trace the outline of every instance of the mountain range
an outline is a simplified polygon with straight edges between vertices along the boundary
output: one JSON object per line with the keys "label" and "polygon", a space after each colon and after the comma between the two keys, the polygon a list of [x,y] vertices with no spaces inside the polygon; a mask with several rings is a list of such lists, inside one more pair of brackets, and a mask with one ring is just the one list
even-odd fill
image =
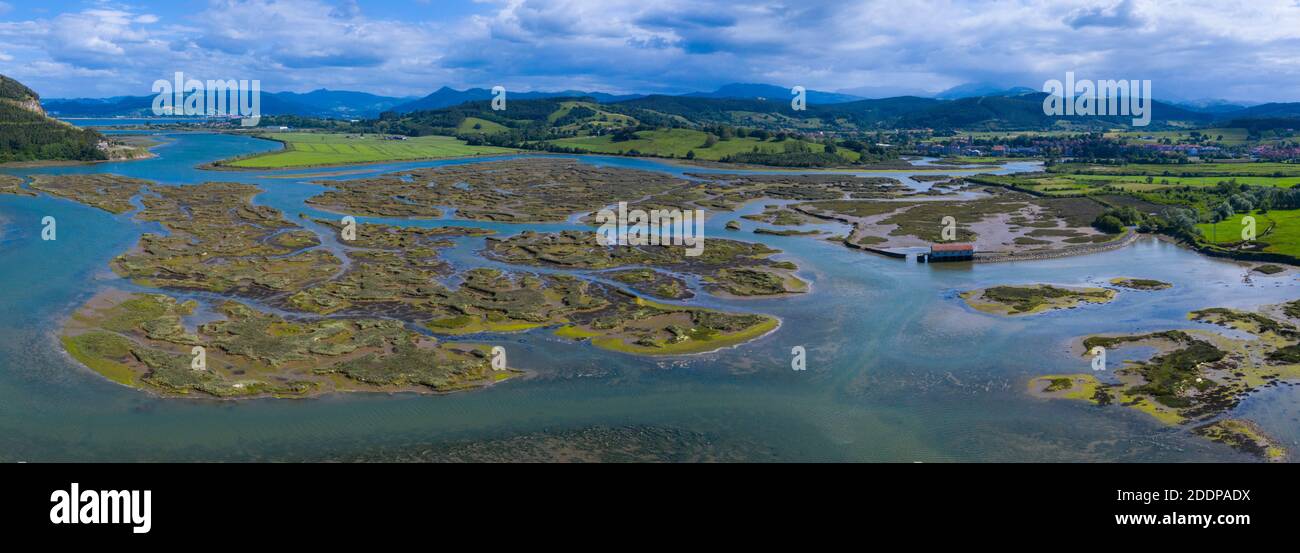
{"label": "mountain range", "polygon": [[952,100],[973,97],[996,96],[1017,96],[1041,92],[1027,87],[1004,87],[988,83],[967,83],[950,88],[933,95],[935,99]]}
{"label": "mountain range", "polygon": [[[494,96],[489,88],[473,88],[458,90],[445,86],[423,97],[389,97],[360,92],[320,89],[306,93],[280,92],[262,94],[261,111],[267,115],[292,115],[310,117],[352,118],[372,118],[385,111],[401,113],[444,108],[474,101],[489,100]],[[43,106],[49,113],[65,117],[142,117],[152,115],[153,96],[119,96],[106,98],[44,99]],[[791,88],[765,84],[751,84],[733,83],[709,92],[692,92],[681,96],[703,98],[772,99],[790,99]],[[612,103],[645,97],[645,94],[615,94],[596,91],[563,90],[559,91],[537,91],[507,92],[507,99],[522,100],[564,97],[587,97],[602,103]],[[808,90],[807,95],[808,104],[841,103],[865,99],[851,94]]]}
{"label": "mountain range", "polygon": [[[681,95],[685,97],[706,98],[755,99],[764,99],[778,101],[789,101],[793,97],[791,88],[767,84],[733,83],[721,87],[711,92],[695,92]],[[855,95],[814,90],[806,90],[807,104],[830,104],[850,102],[865,99]]]}
{"label": "mountain range", "polygon": [[[283,92],[261,94],[260,105],[261,113],[269,115],[293,115],[315,117],[350,118],[371,118],[413,99],[381,96],[362,92],[319,89],[305,93]],[[62,117],[140,117],[153,116],[152,107],[154,96],[119,96],[107,98],[46,99],[41,102],[47,112]]]}
{"label": "mountain range", "polygon": [[[808,105],[805,110],[795,111],[786,99],[710,98],[691,96],[652,95],[609,103],[598,103],[590,98],[561,97],[515,101],[506,113],[493,111],[488,101],[476,101],[449,107],[387,116],[383,121],[389,131],[410,134],[466,134],[469,127],[502,129],[513,129],[519,139],[536,140],[549,132],[553,135],[611,128],[610,121],[624,121],[619,127],[694,127],[722,125],[777,131],[816,132],[858,132],[894,129],[1032,130],[1053,129],[1084,131],[1131,126],[1133,115],[1092,116],[1050,116],[1042,111],[1046,93],[1038,92],[1007,96],[984,96],[945,100],[910,96]],[[1198,128],[1219,125],[1268,128],[1300,128],[1300,103],[1267,104],[1217,113],[1194,110],[1155,100],[1151,105],[1151,129]]]}
{"label": "mountain range", "polygon": [[[1063,122],[1077,127],[1126,126],[1132,123],[1132,116],[1091,116],[1059,117],[1043,114],[1043,102],[1047,95],[1043,92],[1004,90],[1002,94],[968,97],[949,100],[908,96],[835,103],[810,104],[805,111],[794,112],[786,100],[759,100],[728,98],[699,98],[679,96],[651,96],[617,103],[616,106],[681,117],[695,122],[764,127],[769,126],[802,129],[839,130],[845,131],[890,128],[909,128],[1019,130],[1057,127]],[[1160,101],[1152,101],[1152,125],[1159,126],[1202,126],[1241,119],[1283,119],[1300,118],[1300,103],[1276,103],[1211,111],[1199,110]]]}
{"label": "mountain range", "polygon": [[[912,96],[867,99],[852,94],[807,90],[807,111],[793,112],[790,108],[791,89],[769,84],[733,83],[711,91],[672,95],[617,94],[579,90],[508,92],[509,102],[564,98],[583,98],[601,105],[620,106],[615,111],[639,110],[644,117],[653,114],[681,116],[692,122],[775,127],[772,116],[795,128],[810,130],[858,130],[884,128],[959,128],[1022,129],[1050,127],[1061,120],[1042,114],[1043,93],[1024,87],[1002,87],[987,83],[971,83],[950,88],[932,97]],[[489,88],[472,88],[464,90],[443,87],[426,96],[417,98],[389,97],[360,92],[321,89],[305,93],[283,92],[261,94],[262,114],[341,119],[372,119],[387,111],[402,115],[488,101],[494,96]],[[1155,101],[1153,123],[1158,126],[1176,124],[1202,125],[1238,119],[1282,119],[1300,117],[1300,103],[1276,103],[1248,106],[1220,101],[1177,103]],[[104,99],[50,99],[42,102],[48,113],[63,117],[151,116],[152,96],[124,96]],[[1129,124],[1129,117],[1074,118],[1079,125]]]}
{"label": "mountain range", "polygon": [[[391,110],[400,113],[444,108],[474,101],[490,100],[494,97],[491,89],[473,88],[460,91],[445,86],[426,96],[397,105]],[[572,90],[551,92],[532,91],[522,92],[507,92],[507,100],[567,97],[590,97],[601,103],[609,103],[642,97],[644,95],[618,95],[599,92],[588,92]]]}

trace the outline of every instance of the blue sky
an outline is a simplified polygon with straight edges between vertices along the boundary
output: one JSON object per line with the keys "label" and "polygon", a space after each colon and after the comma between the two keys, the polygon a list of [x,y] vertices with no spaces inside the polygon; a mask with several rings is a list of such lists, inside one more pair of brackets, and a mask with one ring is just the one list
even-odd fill
{"label": "blue sky", "polygon": [[261,79],[264,90],[350,89],[390,95],[423,95],[437,88],[503,85],[513,90],[586,90],[675,93],[709,89],[730,82],[760,82],[876,96],[934,92],[969,81],[1035,87],[1073,70],[1081,79],[1151,79],[1156,97],[1184,100],[1300,101],[1300,0],[1008,0],[992,2],[945,0],[834,1],[818,0],[500,0],[456,1],[221,0],[186,2],[41,1],[0,0],[0,72],[29,84],[45,97],[91,97],[150,94],[151,82],[180,71],[199,79]]}

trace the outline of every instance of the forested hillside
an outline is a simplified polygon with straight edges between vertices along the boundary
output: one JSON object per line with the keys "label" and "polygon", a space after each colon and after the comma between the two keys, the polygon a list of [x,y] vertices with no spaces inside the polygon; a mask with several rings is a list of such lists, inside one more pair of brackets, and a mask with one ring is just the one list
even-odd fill
{"label": "forested hillside", "polygon": [[37,94],[16,80],[0,75],[0,162],[50,160],[77,160],[86,161],[107,159],[107,154],[99,145],[106,139],[96,131],[78,128],[46,116],[40,105]]}

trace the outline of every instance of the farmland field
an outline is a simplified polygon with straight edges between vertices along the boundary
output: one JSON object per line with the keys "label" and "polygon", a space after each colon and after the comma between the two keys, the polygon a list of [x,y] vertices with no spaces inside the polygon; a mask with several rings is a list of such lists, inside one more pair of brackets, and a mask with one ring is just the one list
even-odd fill
{"label": "farmland field", "polygon": [[1250,163],[1198,163],[1176,164],[1147,164],[1105,165],[1074,163],[1060,164],[1052,168],[1052,172],[1106,175],[1138,175],[1160,177],[1218,177],[1269,176],[1275,177],[1300,176],[1300,164],[1268,162],[1254,162]]}
{"label": "farmland field", "polygon": [[508,128],[498,123],[475,117],[466,117],[457,128],[457,133],[468,134],[488,134],[507,131]]}
{"label": "farmland field", "polygon": [[444,158],[511,153],[516,150],[489,146],[471,146],[456,138],[441,136],[412,137],[405,140],[387,140],[379,135],[365,135],[334,133],[278,133],[261,137],[283,142],[285,150],[219,163],[226,166],[245,168],[274,168],[305,167],[389,161]]}
{"label": "farmland field", "polygon": [[[1262,251],[1300,257],[1300,210],[1274,210],[1263,214],[1256,212],[1250,214],[1256,218],[1257,240],[1268,244]],[[1206,242],[1223,244],[1239,242],[1241,238],[1242,220],[1246,214],[1238,214],[1216,224],[1209,223],[1198,225]],[[1265,233],[1271,224],[1272,228]]]}
{"label": "farmland field", "polygon": [[[1045,130],[1041,131],[1020,130],[1016,131],[958,131],[957,136],[978,140],[985,140],[989,139],[1000,140],[1006,140],[1018,137],[1037,138],[1042,137],[1046,138],[1067,136],[1078,133],[1078,131],[1062,130]],[[933,136],[925,138],[922,142],[938,142],[952,138],[947,136]]]}
{"label": "farmland field", "polygon": [[1239,184],[1243,184],[1289,188],[1300,183],[1300,176],[1275,177],[1271,176],[1257,176],[1249,166],[1243,164],[1244,170],[1242,175],[1204,177],[1152,176],[1152,182],[1147,182],[1147,175],[1060,175],[1064,178],[1093,185],[1103,185],[1108,183],[1123,189],[1133,191],[1142,191],[1154,189],[1164,186],[1214,186],[1225,180],[1234,180]]}
{"label": "farmland field", "polygon": [[1052,196],[1073,196],[1104,192],[1104,182],[1088,182],[1076,179],[1077,175],[1047,174],[1037,174],[1030,176],[1004,176],[980,175],[977,180],[984,183],[994,183],[1006,186],[1010,186],[1040,194]]}
{"label": "farmland field", "polygon": [[1154,131],[1114,131],[1106,133],[1106,137],[1127,139],[1137,143],[1155,143],[1163,139],[1174,141],[1187,140],[1191,138],[1193,131],[1213,142],[1229,146],[1237,146],[1245,144],[1248,140],[1247,129],[1241,128],[1207,128],[1209,129]]}
{"label": "farmland field", "polygon": [[[1209,163],[1203,164],[1164,165],[1136,164],[1113,166],[1074,164],[1062,164],[1051,168],[1050,172],[1028,175],[990,177],[983,180],[1017,187],[1045,195],[1079,195],[1106,192],[1108,187],[1127,192],[1149,192],[1177,186],[1212,187],[1222,182],[1259,186],[1290,188],[1300,184],[1300,166],[1280,163]],[[1208,174],[1204,176],[1181,176],[1203,174]]]}

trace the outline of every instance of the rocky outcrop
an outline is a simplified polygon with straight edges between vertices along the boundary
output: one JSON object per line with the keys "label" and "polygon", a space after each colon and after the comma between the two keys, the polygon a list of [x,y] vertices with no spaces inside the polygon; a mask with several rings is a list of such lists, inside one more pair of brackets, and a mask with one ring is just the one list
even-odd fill
{"label": "rocky outcrop", "polygon": [[0,75],[0,99],[17,106],[45,117],[46,114],[39,101],[39,95],[21,83],[4,75]]}

